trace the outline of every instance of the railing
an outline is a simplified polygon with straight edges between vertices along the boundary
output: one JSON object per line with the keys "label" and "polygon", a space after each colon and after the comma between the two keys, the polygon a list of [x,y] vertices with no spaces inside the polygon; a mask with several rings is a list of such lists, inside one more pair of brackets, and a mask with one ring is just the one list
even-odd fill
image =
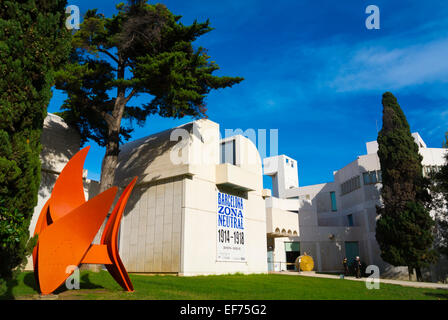
{"label": "railing", "polygon": [[[287,271],[297,271],[297,269],[295,263],[290,263],[282,261],[269,261],[268,259],[268,271],[273,271],[277,272],[282,271],[289,270]],[[295,268],[288,270],[288,266],[292,266]]]}

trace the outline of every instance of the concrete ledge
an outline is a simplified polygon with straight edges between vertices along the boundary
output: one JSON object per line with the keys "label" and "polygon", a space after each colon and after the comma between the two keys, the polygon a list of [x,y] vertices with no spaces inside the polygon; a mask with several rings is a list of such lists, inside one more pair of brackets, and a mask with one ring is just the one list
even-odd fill
{"label": "concrete ledge", "polygon": [[272,237],[297,237],[300,235],[299,230],[299,223],[298,214],[296,213],[275,208],[267,208],[266,211],[267,222],[266,227],[266,232]]}
{"label": "concrete ledge", "polygon": [[249,171],[243,169],[237,166],[232,165],[227,163],[216,165],[216,184],[229,186],[246,191],[253,191],[257,190],[259,186],[258,183],[259,177],[255,174]]}
{"label": "concrete ledge", "polygon": [[[380,284],[391,284],[418,288],[441,289],[448,290],[448,284],[421,282],[408,281],[387,279],[380,279]],[[307,272],[300,272],[283,271],[279,272],[271,272],[269,273],[276,274],[295,276],[303,276],[321,278],[335,279],[342,280],[361,281],[365,281],[369,278],[356,278],[351,276],[347,276],[342,279],[337,275],[319,274]]]}

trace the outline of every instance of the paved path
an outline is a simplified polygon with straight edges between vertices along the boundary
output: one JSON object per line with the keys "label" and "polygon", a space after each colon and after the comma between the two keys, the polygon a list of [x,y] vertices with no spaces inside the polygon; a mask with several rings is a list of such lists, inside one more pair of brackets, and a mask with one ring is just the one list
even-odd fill
{"label": "paved path", "polygon": [[[381,279],[381,283],[385,283],[406,286],[411,287],[422,288],[443,289],[448,290],[448,284],[437,283],[421,282],[408,281],[387,279]],[[287,275],[302,276],[323,278],[340,279],[340,275],[335,275],[323,274],[312,272],[299,272],[284,271],[280,272],[269,272],[275,274]],[[365,281],[367,278],[361,278],[361,279],[349,276],[344,277],[345,280],[360,281]]]}

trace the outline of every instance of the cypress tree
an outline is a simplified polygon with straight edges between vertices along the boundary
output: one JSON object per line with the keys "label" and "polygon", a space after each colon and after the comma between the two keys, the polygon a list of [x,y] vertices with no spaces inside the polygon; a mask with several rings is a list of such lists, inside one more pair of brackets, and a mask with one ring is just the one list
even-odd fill
{"label": "cypress tree", "polygon": [[433,220],[430,216],[428,206],[431,199],[427,190],[428,182],[423,178],[422,157],[419,153],[419,149],[412,136],[409,125],[403,112],[392,93],[386,92],[383,96],[382,102],[383,106],[383,126],[378,136],[379,156],[382,173],[382,206],[377,208],[377,212],[380,216],[376,228],[376,238],[380,246],[382,259],[395,266],[408,266],[409,278],[415,268],[417,275],[417,280],[422,281],[421,268],[428,265],[436,260],[436,254],[432,248],[433,240],[432,228],[434,224]]}
{"label": "cypress tree", "polygon": [[[436,244],[435,246],[439,252],[448,256],[448,149],[445,154],[445,162],[438,172],[435,173],[431,176],[432,180],[433,204],[433,208],[435,212],[436,227],[435,234]],[[445,134],[445,140],[443,144],[443,148],[448,148],[448,131]]]}
{"label": "cypress tree", "polygon": [[65,0],[7,0],[0,2],[0,171],[0,286],[6,280],[13,278],[15,271],[26,262],[26,256],[30,253],[33,243],[29,238],[29,225],[36,204],[40,178],[40,138],[47,107],[51,96],[51,88],[54,83],[54,69],[60,65],[69,52],[69,32],[65,27]]}

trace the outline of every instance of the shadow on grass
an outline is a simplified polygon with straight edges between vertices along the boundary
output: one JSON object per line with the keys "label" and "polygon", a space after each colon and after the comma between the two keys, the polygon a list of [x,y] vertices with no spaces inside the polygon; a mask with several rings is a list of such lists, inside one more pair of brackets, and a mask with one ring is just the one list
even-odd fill
{"label": "shadow on grass", "polygon": [[429,292],[425,292],[424,295],[429,296],[434,298],[445,299],[443,300],[448,300],[448,289],[446,293],[437,293]]}
{"label": "shadow on grass", "polygon": [[91,282],[89,277],[90,275],[91,274],[87,273],[81,276],[81,284],[82,288],[86,289],[90,289],[105,288],[102,286]]}
{"label": "shadow on grass", "polygon": [[[89,273],[84,273],[86,274],[82,274],[80,278],[80,288],[83,289],[104,289],[104,287],[100,285],[94,284],[96,283],[91,282]],[[66,288],[65,282],[56,290],[55,290],[54,294],[60,294],[67,291],[72,291]]]}
{"label": "shadow on grass", "polygon": [[11,280],[9,280],[4,283],[0,284],[0,300],[14,300],[15,298],[13,294],[13,288],[17,286],[18,285],[18,281],[15,279]]}
{"label": "shadow on grass", "polygon": [[[83,289],[103,289],[104,287],[96,284],[92,282],[88,273],[83,273],[80,278],[80,287]],[[33,289],[34,291],[39,292],[39,290],[35,280],[34,273],[27,273],[24,277],[23,282],[25,285]],[[4,296],[0,296],[0,299],[14,299],[12,292],[13,288],[18,285],[18,281],[17,280],[11,281],[7,283],[7,290]],[[55,290],[54,294],[59,294],[70,290],[66,288],[65,281],[59,288]]]}
{"label": "shadow on grass", "polygon": [[24,284],[31,288],[37,292],[38,290],[34,275],[34,273],[27,273],[24,277],[24,281],[23,279]]}

